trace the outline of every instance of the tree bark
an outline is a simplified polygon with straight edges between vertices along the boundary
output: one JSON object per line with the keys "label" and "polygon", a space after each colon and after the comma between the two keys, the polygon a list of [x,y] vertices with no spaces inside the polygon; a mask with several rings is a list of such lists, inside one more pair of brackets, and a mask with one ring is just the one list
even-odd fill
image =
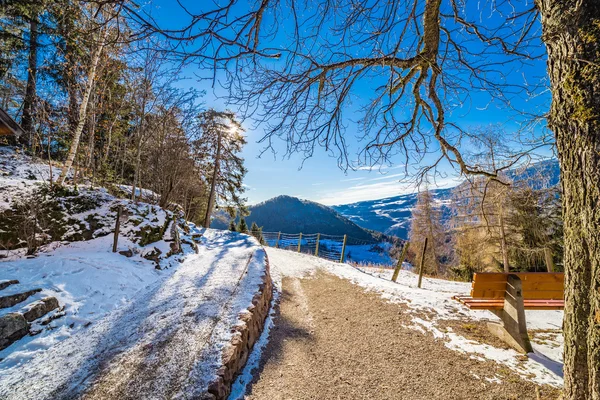
{"label": "tree bark", "polygon": [[28,64],[28,71],[26,89],[23,105],[23,111],[21,123],[23,130],[26,132],[27,138],[21,138],[23,143],[24,139],[30,147],[33,145],[34,123],[34,111],[36,96],[37,62],[38,36],[38,15],[33,15],[30,21],[29,53]]}
{"label": "tree bark", "polygon": [[206,213],[204,221],[204,227],[209,229],[212,212],[214,206],[216,186],[218,177],[220,160],[220,156],[222,143],[221,142],[222,134],[221,129],[217,129],[218,133],[217,138],[217,149],[216,153],[210,192],[209,197]]}
{"label": "tree bark", "polygon": [[88,155],[86,164],[86,168],[89,170],[92,169],[92,164],[94,160],[95,142],[96,113],[96,97],[93,93],[89,102],[89,106],[90,110],[88,118]]}
{"label": "tree bark", "polygon": [[503,207],[500,206],[498,210],[499,214],[500,234],[501,248],[503,259],[503,268],[505,273],[509,273],[510,269],[508,255],[508,250],[506,240],[505,228],[503,212],[504,212]]}
{"label": "tree bark", "polygon": [[543,38],[548,50],[548,68],[552,90],[552,102],[548,123],[555,134],[561,170],[561,182],[563,190],[565,289],[565,308],[564,331],[565,338],[564,369],[565,382],[564,395],[566,399],[600,400],[600,95],[600,3],[591,1],[538,0],[537,4],[542,16]]}
{"label": "tree bark", "polygon": [[73,138],[65,164],[58,179],[58,184],[63,185],[67,175],[72,165],[78,150],[79,143],[85,122],[89,99],[92,91],[101,54],[105,44],[108,33],[108,27],[105,27],[103,35],[93,56],[83,97],[79,110],[78,122],[75,130],[73,134]]}

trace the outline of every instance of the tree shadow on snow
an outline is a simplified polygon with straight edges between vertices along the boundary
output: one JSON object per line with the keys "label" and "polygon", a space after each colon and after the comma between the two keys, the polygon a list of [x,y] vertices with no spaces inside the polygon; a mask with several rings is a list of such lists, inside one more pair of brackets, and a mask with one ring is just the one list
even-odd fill
{"label": "tree shadow on snow", "polygon": [[[230,297],[233,288],[230,282],[216,279],[217,284],[212,286],[205,296],[200,296],[199,290],[205,287],[217,271],[220,263],[234,244],[238,248],[248,248],[254,245],[247,238],[224,235],[211,242],[202,244],[209,249],[221,248],[207,270],[191,279],[178,270],[172,275],[156,282],[133,298],[127,305],[117,310],[113,314],[98,321],[89,328],[58,344],[62,348],[57,353],[65,360],[56,360],[50,368],[73,369],[66,379],[60,379],[59,386],[43,397],[49,399],[75,399],[83,395],[105,376],[120,374],[110,367],[125,367],[123,373],[128,379],[117,379],[119,387],[110,387],[112,393],[122,392],[134,397],[138,391],[147,392],[150,386],[160,384],[160,392],[178,390],[201,355],[203,348],[189,349],[173,348],[172,338],[207,334],[206,330],[193,329],[201,322],[214,319],[224,301]],[[82,359],[78,359],[78,341],[89,339],[92,347]],[[162,379],[155,383],[154,378],[160,375]],[[173,322],[166,325],[163,320]],[[41,369],[47,369],[45,365],[41,365]],[[69,357],[70,350],[74,357]]]}

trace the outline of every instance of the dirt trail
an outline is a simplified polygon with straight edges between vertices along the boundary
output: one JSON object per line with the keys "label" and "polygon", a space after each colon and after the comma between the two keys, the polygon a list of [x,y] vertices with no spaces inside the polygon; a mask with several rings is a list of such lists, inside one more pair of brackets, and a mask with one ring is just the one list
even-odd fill
{"label": "dirt trail", "polygon": [[[320,271],[312,278],[283,278],[279,314],[268,345],[264,352],[261,366],[247,392],[248,399],[438,399],[536,399],[536,385],[522,379],[510,370],[492,362],[482,362],[447,348],[430,334],[424,334],[408,328],[410,318],[403,305],[387,303],[375,294],[366,292],[349,282]],[[556,399],[559,394],[557,390],[549,387],[537,388],[541,399]]]}

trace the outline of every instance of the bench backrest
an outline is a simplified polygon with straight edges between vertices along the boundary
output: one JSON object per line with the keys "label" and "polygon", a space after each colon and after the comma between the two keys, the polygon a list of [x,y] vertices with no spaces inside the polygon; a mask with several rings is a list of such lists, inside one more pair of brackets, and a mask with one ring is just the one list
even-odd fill
{"label": "bench backrest", "polygon": [[[531,299],[556,300],[560,300],[564,299],[564,273],[514,273],[521,278],[522,284],[523,298],[526,300]],[[472,284],[471,297],[475,298],[492,299],[497,299],[504,298],[505,294],[508,273],[475,273]]]}

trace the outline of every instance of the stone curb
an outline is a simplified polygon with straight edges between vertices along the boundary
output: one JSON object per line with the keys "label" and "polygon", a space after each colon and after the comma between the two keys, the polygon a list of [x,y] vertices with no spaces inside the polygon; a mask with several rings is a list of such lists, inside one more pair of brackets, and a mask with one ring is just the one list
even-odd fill
{"label": "stone curb", "polygon": [[222,365],[217,372],[217,378],[209,384],[207,396],[202,399],[209,399],[222,400],[227,399],[230,393],[232,384],[237,376],[243,369],[255,343],[260,336],[264,328],[264,324],[269,312],[273,288],[270,273],[269,261],[267,256],[265,256],[266,262],[265,273],[262,277],[263,281],[259,286],[258,290],[253,297],[252,304],[243,312],[239,314],[239,319],[242,323],[235,326],[232,329],[233,336],[222,352]]}

